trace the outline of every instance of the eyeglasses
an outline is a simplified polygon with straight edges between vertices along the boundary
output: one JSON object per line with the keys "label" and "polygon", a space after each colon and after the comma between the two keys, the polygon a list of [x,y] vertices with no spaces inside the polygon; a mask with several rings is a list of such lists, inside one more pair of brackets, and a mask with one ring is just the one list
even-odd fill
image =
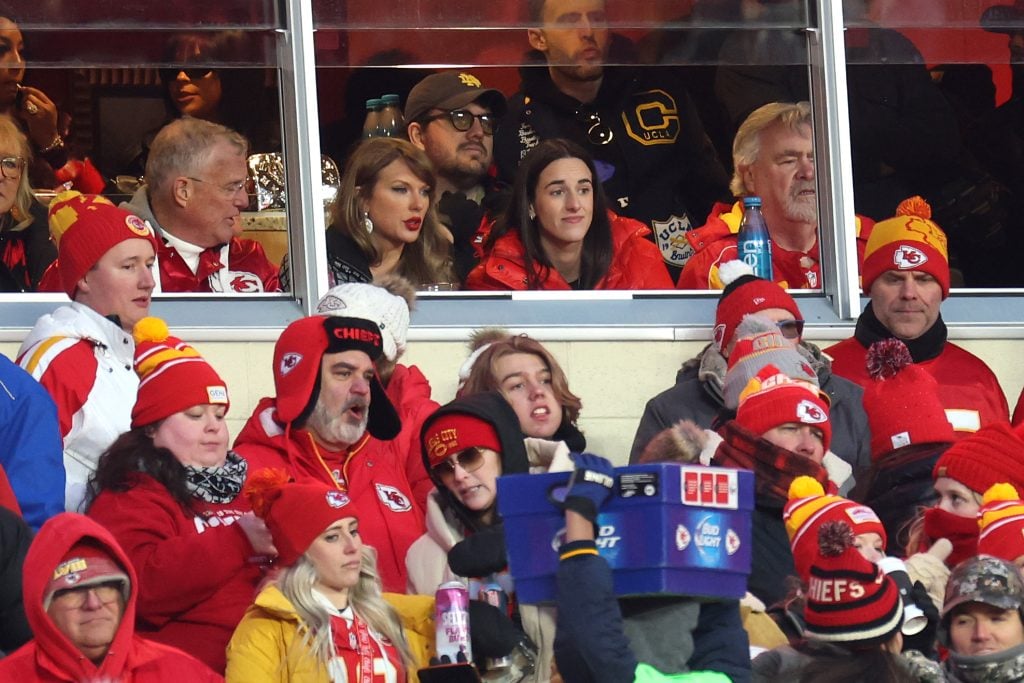
{"label": "eyeglasses", "polygon": [[19,179],[25,167],[26,162],[23,157],[18,156],[16,157],[6,157],[0,158],[0,172],[4,178],[13,179]]}
{"label": "eyeglasses", "polygon": [[474,119],[479,120],[483,133],[487,135],[493,135],[497,126],[496,117],[491,113],[476,114],[464,109],[458,109],[443,113],[429,116],[424,119],[424,123],[428,123],[435,120],[443,118],[448,118],[453,126],[457,131],[464,132],[468,131],[472,128]]}
{"label": "eyeglasses", "polygon": [[610,143],[614,137],[614,132],[607,124],[603,123],[598,112],[581,109],[576,111],[576,119],[586,128],[588,139],[592,145],[605,145]]}
{"label": "eyeglasses", "polygon": [[194,81],[200,80],[214,73],[214,69],[208,67],[188,68],[171,67],[159,69],[159,74],[161,79],[164,83],[168,83],[177,80],[179,73],[184,73],[189,80]]}
{"label": "eyeglasses", "polygon": [[782,335],[788,339],[797,339],[801,338],[804,328],[805,321],[798,319],[790,319],[792,320],[777,321],[776,324]]}
{"label": "eyeglasses", "polygon": [[59,602],[61,606],[67,609],[81,609],[87,601],[90,592],[94,593],[99,601],[104,604],[109,604],[122,595],[122,581],[110,581],[98,584],[60,590],[56,591],[53,596],[53,602]]}
{"label": "eyeglasses", "polygon": [[454,479],[456,464],[466,472],[469,473],[476,471],[483,465],[484,459],[484,454],[481,449],[473,447],[462,451],[448,459],[433,466],[431,470],[434,476],[442,482],[446,484],[450,482]]}
{"label": "eyeglasses", "polygon": [[223,185],[219,185],[194,177],[186,177],[190,180],[215,187],[227,196],[233,197],[243,191],[248,195],[253,186],[251,179],[247,179],[233,182]]}

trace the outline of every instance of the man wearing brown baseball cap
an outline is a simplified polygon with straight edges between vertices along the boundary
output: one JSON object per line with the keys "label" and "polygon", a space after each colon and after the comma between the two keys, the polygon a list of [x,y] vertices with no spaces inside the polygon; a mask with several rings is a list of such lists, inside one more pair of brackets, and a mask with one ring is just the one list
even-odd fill
{"label": "man wearing brown baseball cap", "polygon": [[493,136],[497,122],[506,112],[506,99],[500,91],[484,86],[479,77],[467,71],[445,71],[428,76],[418,83],[409,94],[404,112],[410,141],[425,152],[433,165],[437,176],[438,210],[442,221],[452,232],[455,242],[455,258],[460,280],[475,266],[473,243],[483,217],[495,214],[503,196],[502,189],[490,171],[493,158]]}

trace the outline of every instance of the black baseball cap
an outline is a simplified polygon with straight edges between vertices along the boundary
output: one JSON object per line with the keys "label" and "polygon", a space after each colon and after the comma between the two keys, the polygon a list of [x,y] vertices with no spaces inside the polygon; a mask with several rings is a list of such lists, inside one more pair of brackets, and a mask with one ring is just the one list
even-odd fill
{"label": "black baseball cap", "polygon": [[428,111],[435,108],[448,111],[462,108],[472,102],[477,101],[490,108],[492,113],[499,118],[504,115],[507,109],[506,99],[499,90],[484,87],[479,78],[467,71],[445,71],[428,76],[419,82],[411,91],[407,99],[404,114],[406,122],[410,123],[419,119]]}

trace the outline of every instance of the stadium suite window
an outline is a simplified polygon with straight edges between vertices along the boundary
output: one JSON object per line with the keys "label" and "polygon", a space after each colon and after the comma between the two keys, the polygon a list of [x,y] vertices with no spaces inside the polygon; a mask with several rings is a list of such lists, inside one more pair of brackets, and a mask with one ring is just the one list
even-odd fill
{"label": "stadium suite window", "polygon": [[[224,68],[262,73],[277,108],[286,158],[293,159],[293,142],[319,139],[319,127],[349,120],[349,86],[363,70],[381,84],[391,77],[445,64],[468,66],[509,95],[518,89],[528,22],[517,3],[422,0],[381,16],[379,4],[365,0],[324,0],[311,9],[316,33],[306,36],[308,51],[300,53],[289,39],[304,13],[298,2],[282,3],[283,15],[272,2],[176,3],[174,10],[156,5],[134,18],[112,0],[100,0],[87,8],[65,1],[57,12],[51,3],[22,19],[27,43],[33,47],[26,82],[58,83],[71,103],[84,82],[100,104],[89,115],[75,113],[74,131],[86,119],[81,139],[98,147],[97,157],[113,167],[107,143],[119,129],[108,123],[126,103],[108,100],[145,87],[151,104],[160,80],[121,83],[130,64],[133,75],[171,65],[157,52],[169,37],[183,31],[240,31],[260,46],[253,58]],[[848,39],[844,56],[849,61],[851,154],[837,154],[845,112],[818,98],[823,33],[839,31],[821,23],[827,1],[764,4],[761,16],[743,18],[712,13],[719,3],[683,2],[638,3],[607,0],[609,30],[630,40],[632,52],[616,53],[607,66],[634,64],[650,73],[660,69],[686,83],[724,166],[730,167],[730,139],[745,104],[729,99],[730,85],[756,69],[777,68],[770,99],[809,96],[815,107],[819,163],[839,164],[854,181],[848,206],[880,215],[893,192],[887,183],[904,171],[886,163],[883,136],[866,137],[854,103],[859,96],[889,101],[886,92],[856,91],[858,71],[873,71],[894,88],[924,83],[918,77],[924,65],[909,48],[915,48],[926,63],[949,63],[939,87],[945,99],[970,96],[983,81],[965,80],[975,63],[993,64],[996,98],[1008,97],[1009,59],[1006,35],[966,26],[953,42],[946,34],[972,3],[946,1],[927,16],[899,16],[886,4],[884,22],[854,2],[845,3],[847,33],[872,45],[873,34],[885,32],[881,50],[862,50]],[[479,295],[456,292],[424,294],[413,325],[444,333],[487,324],[616,330],[622,335],[703,333],[715,297],[689,293],[602,293]],[[288,252],[301,261],[294,294],[230,306],[202,297],[167,297],[155,303],[154,311],[179,323],[198,326],[273,329],[311,306],[326,284],[322,241],[292,201],[287,220]],[[831,235],[822,241],[823,292],[804,296],[822,326],[840,321],[832,303],[837,289],[844,290],[857,311],[855,282],[835,276],[852,257],[852,221],[834,220],[827,210],[820,224]],[[988,282],[976,276],[999,272],[981,265],[982,255],[1012,254],[1013,230],[981,229],[988,242],[972,243],[951,230],[952,261],[966,287],[1019,286],[1017,282]],[[914,190],[926,180],[936,192],[935,210],[958,227],[957,205],[941,199],[960,187],[972,201],[1004,196],[1013,181],[980,164],[980,171],[966,178],[934,178],[908,172]],[[965,321],[997,326],[1018,318],[1016,296],[987,293],[971,297],[978,305],[945,306]],[[4,327],[26,327],[55,300],[42,295],[3,297]],[[307,173],[289,170],[289,195],[314,197],[312,157],[297,150],[298,166],[310,165]],[[935,135],[934,130],[910,116],[896,120],[904,143]],[[818,171],[822,201],[843,195],[843,188]],[[320,114],[314,126],[302,115],[316,102]],[[961,53],[936,55],[936,48],[952,42]],[[990,221],[985,226],[1012,226],[1012,214],[1002,223]],[[881,164],[866,153],[880,146]],[[383,53],[383,65],[362,68]],[[81,29],[101,21],[104,31]],[[777,53],[758,52],[766,44]],[[851,226],[833,233],[834,225]]]}

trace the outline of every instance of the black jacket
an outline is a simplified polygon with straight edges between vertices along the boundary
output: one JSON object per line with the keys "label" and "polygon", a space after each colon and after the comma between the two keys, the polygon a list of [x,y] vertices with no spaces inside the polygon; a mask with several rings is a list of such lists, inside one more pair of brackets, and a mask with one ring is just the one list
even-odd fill
{"label": "black jacket", "polygon": [[[510,99],[508,111],[495,136],[495,158],[501,178],[511,181],[524,154],[541,140],[559,137],[575,141],[594,156],[611,210],[649,225],[674,278],[692,252],[683,234],[702,224],[715,202],[729,199],[727,175],[717,156],[690,97],[673,71],[659,68],[607,67],[595,101],[584,104],[558,90],[552,81],[542,54],[534,51],[528,55],[533,64],[521,68],[521,90]],[[598,119],[584,117],[595,114],[613,134],[608,144],[593,144],[587,132]]]}

